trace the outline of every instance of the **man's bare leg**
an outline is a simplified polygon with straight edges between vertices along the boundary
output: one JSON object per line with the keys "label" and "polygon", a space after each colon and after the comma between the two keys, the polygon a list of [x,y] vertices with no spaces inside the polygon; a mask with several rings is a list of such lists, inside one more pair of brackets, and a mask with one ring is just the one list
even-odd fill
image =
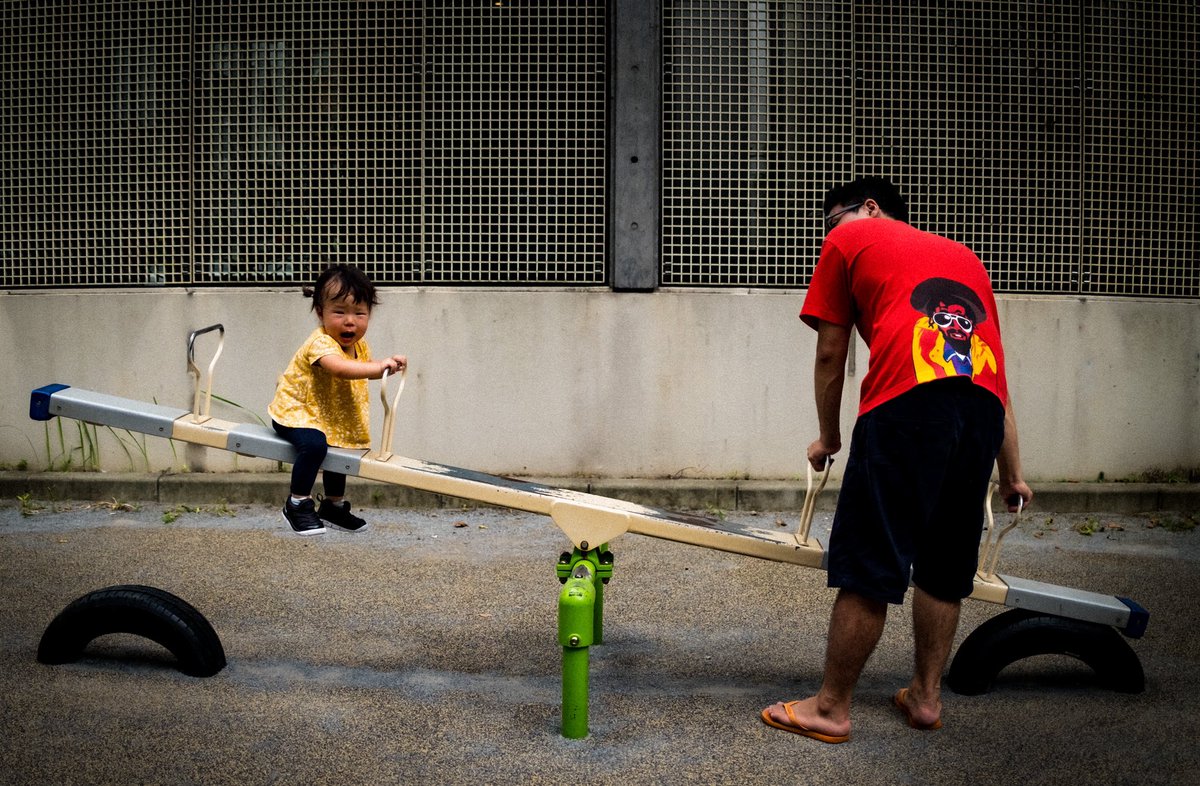
{"label": "man's bare leg", "polygon": [[[792,708],[792,713],[800,723],[811,730],[832,735],[844,735],[850,732],[850,709],[853,692],[862,670],[880,638],[886,620],[887,604],[871,600],[850,591],[840,590],[832,610],[828,636],[824,676],[822,686],[816,695],[796,703]],[[768,708],[769,715],[780,723],[791,723],[781,701]]]}
{"label": "man's bare leg", "polygon": [[918,588],[914,588],[913,605],[913,618],[915,645],[914,674],[907,693],[904,698],[910,718],[916,723],[930,726],[940,719],[942,708],[940,697],[942,676],[951,650],[959,619],[961,602],[940,600]]}

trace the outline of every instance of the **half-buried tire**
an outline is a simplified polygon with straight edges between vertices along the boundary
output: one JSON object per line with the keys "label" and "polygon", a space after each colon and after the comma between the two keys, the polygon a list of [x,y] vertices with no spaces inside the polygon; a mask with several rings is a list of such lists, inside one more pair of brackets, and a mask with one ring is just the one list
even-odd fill
{"label": "half-buried tire", "polygon": [[177,658],[179,671],[193,677],[207,677],[217,674],[227,663],[218,635],[202,614],[184,600],[164,590],[142,585],[119,585],[93,591],[72,602],[57,615],[47,628],[40,641],[37,658],[44,664],[60,664],[76,661],[90,642],[103,634],[124,633],[145,637],[162,645]]}
{"label": "half-buried tire", "polygon": [[964,640],[953,660],[947,678],[948,687],[959,695],[978,695],[989,691],[998,673],[1006,666],[1020,659],[1037,655],[1060,654],[1076,658],[1094,669],[1101,685],[1123,693],[1141,693],[1144,689],[1144,673],[1137,655],[1116,630],[1110,626],[1021,609],[1011,609],[984,622]]}

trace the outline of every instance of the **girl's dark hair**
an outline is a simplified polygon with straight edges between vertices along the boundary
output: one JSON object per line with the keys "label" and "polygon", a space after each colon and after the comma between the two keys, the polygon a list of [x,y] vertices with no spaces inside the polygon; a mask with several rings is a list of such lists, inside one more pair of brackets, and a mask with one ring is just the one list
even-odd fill
{"label": "girl's dark hair", "polygon": [[830,189],[825,196],[823,208],[824,215],[828,215],[832,208],[837,205],[847,206],[855,203],[861,204],[868,198],[874,199],[889,217],[907,223],[908,215],[906,203],[899,190],[891,181],[884,177],[866,176]]}
{"label": "girl's dark hair", "polygon": [[320,313],[327,301],[348,297],[355,302],[366,304],[372,308],[379,304],[376,288],[363,272],[353,265],[337,264],[328,267],[322,272],[312,287],[304,287],[302,291],[305,297],[312,297],[312,310]]}

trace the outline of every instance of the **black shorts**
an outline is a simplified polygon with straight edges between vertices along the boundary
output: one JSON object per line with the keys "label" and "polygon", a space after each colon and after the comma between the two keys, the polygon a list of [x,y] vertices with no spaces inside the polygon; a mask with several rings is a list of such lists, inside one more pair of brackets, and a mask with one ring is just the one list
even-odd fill
{"label": "black shorts", "polygon": [[1004,408],[995,395],[963,378],[927,382],[861,415],[855,425],[830,540],[827,585],[846,589],[881,602],[901,604],[910,581],[939,600],[959,600],[971,595],[977,563],[987,487],[1004,434]]}

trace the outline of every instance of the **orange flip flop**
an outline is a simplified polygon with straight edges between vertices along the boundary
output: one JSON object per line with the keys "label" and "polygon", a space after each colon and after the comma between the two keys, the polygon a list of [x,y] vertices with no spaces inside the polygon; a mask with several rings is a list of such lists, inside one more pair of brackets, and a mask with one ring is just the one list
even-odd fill
{"label": "orange flip flop", "polygon": [[798,701],[783,702],[784,709],[791,723],[784,724],[776,720],[769,715],[769,708],[765,708],[761,713],[762,721],[772,727],[831,744],[837,744],[846,742],[850,739],[850,735],[829,735],[812,730],[806,727],[797,720],[793,712],[792,708]]}
{"label": "orange flip flop", "polygon": [[943,727],[940,718],[930,724],[921,723],[915,720],[905,700],[908,693],[908,688],[900,688],[893,698],[893,702],[903,713],[909,726],[914,729],[925,731],[937,730]]}

